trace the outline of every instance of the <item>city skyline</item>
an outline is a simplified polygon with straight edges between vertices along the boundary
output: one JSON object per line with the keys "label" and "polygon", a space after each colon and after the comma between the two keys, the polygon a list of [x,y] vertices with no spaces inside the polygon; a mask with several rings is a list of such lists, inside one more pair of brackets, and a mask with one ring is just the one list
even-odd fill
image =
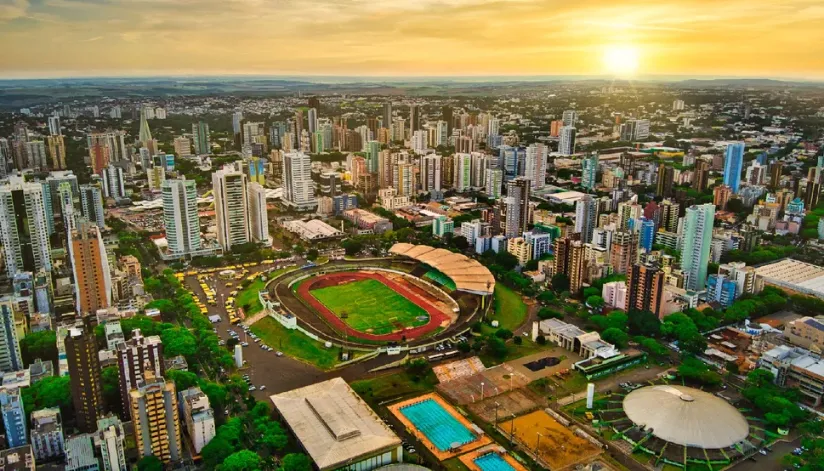
{"label": "city skyline", "polygon": [[[561,76],[565,75],[638,77],[680,75],[724,77],[761,77],[824,80],[824,43],[819,25],[824,8],[809,0],[757,5],[743,2],[676,1],[662,4],[643,0],[618,5],[597,1],[569,4],[550,1],[491,0],[482,2],[462,0],[412,2],[395,0],[375,8],[375,4],[359,0],[345,3],[332,0],[269,3],[258,0],[172,2],[168,0],[12,0],[0,6],[0,58],[6,66],[1,78],[36,78],[86,76],[236,75],[417,77],[426,76]],[[437,56],[432,51],[455,51]]]}

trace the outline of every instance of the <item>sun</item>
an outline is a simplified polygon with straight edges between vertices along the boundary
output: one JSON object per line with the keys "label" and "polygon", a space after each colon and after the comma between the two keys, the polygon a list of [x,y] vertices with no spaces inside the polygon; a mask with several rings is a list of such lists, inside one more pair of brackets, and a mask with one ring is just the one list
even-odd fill
{"label": "sun", "polygon": [[603,59],[603,65],[606,72],[619,76],[631,76],[635,74],[639,65],[639,51],[637,47],[625,45],[615,45],[604,48]]}

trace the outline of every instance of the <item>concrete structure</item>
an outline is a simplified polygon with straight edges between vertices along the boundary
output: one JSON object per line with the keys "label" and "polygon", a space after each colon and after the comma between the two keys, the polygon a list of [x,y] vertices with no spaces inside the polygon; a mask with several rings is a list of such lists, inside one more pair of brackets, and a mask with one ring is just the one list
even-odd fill
{"label": "concrete structure", "polygon": [[819,352],[824,351],[824,315],[814,318],[806,316],[789,322],[785,328],[784,333],[793,344],[808,349],[814,350]]}
{"label": "concrete structure", "polygon": [[23,182],[22,177],[9,177],[9,184],[0,186],[0,238],[5,254],[5,264],[8,275],[12,277],[19,271],[37,272],[41,270],[52,271],[49,236],[43,187],[39,184]]}
{"label": "concrete structure", "polygon": [[109,165],[103,169],[103,190],[105,197],[118,199],[126,197],[123,167]]}
{"label": "concrete structure", "polygon": [[566,323],[558,319],[548,319],[539,322],[539,331],[547,340],[556,344],[562,348],[579,355],[585,359],[596,357],[605,358],[610,358],[618,353],[614,346],[601,340],[600,335],[596,332],[586,332],[574,325]]}
{"label": "concrete structure", "polygon": [[523,266],[532,259],[532,245],[526,241],[523,237],[515,237],[517,238],[510,239],[507,246],[507,251],[517,258],[520,266]]}
{"label": "concrete structure", "polygon": [[2,466],[3,471],[35,471],[35,459],[30,445],[20,447],[0,450],[0,466]]}
{"label": "concrete structure", "polygon": [[163,216],[169,253],[176,257],[186,257],[198,252],[202,248],[197,203],[197,189],[195,180],[176,179],[164,181],[161,186],[163,209]]}
{"label": "concrete structure", "polygon": [[98,426],[97,431],[94,436],[94,443],[101,457],[103,471],[128,471],[128,467],[125,455],[125,433],[122,422],[115,416],[108,416],[98,420]]}
{"label": "concrete structure", "polygon": [[661,307],[663,296],[664,281],[665,275],[658,267],[650,265],[633,264],[628,271],[627,292],[627,310],[650,311],[658,317],[662,317]]}
{"label": "concrete structure", "polygon": [[76,415],[77,426],[81,432],[88,433],[94,432],[97,428],[97,421],[103,414],[102,380],[97,347],[94,334],[81,328],[73,327],[68,330],[64,341],[69,374],[71,380],[72,398]]}
{"label": "concrete structure", "polygon": [[296,234],[306,241],[331,239],[343,236],[343,232],[318,219],[313,219],[308,221],[295,220],[283,222],[283,225],[285,229]]}
{"label": "concrete structure", "polygon": [[704,288],[707,277],[707,269],[709,261],[715,212],[715,205],[709,204],[690,206],[686,211],[683,232],[683,244],[681,254],[681,263],[685,278],[685,289],[693,291],[699,291]]}
{"label": "concrete structure", "polygon": [[573,126],[564,125],[560,131],[560,138],[558,150],[559,154],[566,156],[574,154],[575,150],[577,129]]}
{"label": "concrete structure", "polygon": [[0,299],[0,371],[8,372],[21,370],[24,366],[19,344],[20,339],[16,326],[15,305],[13,297],[5,296]]}
{"label": "concrete structure", "polygon": [[201,121],[197,123],[192,123],[192,140],[196,155],[211,154],[210,135],[208,123]]}
{"label": "concrete structure", "polygon": [[723,183],[732,190],[732,193],[738,193],[741,179],[741,175],[743,168],[743,162],[745,147],[744,143],[732,143],[727,146],[724,167]]}
{"label": "concrete structure", "polygon": [[214,416],[214,412],[210,405],[208,397],[197,387],[192,387],[179,393],[180,412],[186,425],[187,436],[195,453],[199,454],[205,445],[207,445],[215,435],[216,431]]}
{"label": "concrete structure", "polygon": [[31,444],[36,460],[41,461],[62,457],[64,453],[65,446],[60,409],[56,407],[33,411],[31,415],[32,428],[31,429]]}
{"label": "concrete structure", "polygon": [[504,235],[509,239],[520,236],[524,232],[528,230],[529,219],[529,207],[531,183],[529,180],[522,178],[516,178],[507,182],[507,196],[503,200],[505,212]]}
{"label": "concrete structure", "polygon": [[218,242],[225,251],[230,251],[232,247],[251,242],[249,220],[247,213],[248,203],[246,187],[247,183],[247,177],[244,173],[227,168],[213,172],[212,178]]}
{"label": "concrete structure", "polygon": [[112,290],[111,272],[105,247],[99,227],[85,222],[79,225],[76,230],[71,232],[71,242],[70,251],[76,287],[76,306],[79,314],[94,313],[111,305],[112,300],[111,296]]}
{"label": "concrete structure", "polygon": [[824,298],[824,268],[816,265],[790,259],[785,259],[780,261],[765,265],[760,266],[754,270],[758,279],[762,279],[764,283],[799,292],[804,294],[816,296],[820,298]]}
{"label": "concrete structure", "polygon": [[824,360],[807,350],[784,345],[780,345],[764,353],[760,360],[760,367],[769,371],[774,374],[774,383],[779,386],[796,388],[800,393],[806,397],[813,407],[819,407],[824,399]]}
{"label": "concrete structure", "polygon": [[165,373],[165,365],[163,359],[163,345],[159,336],[143,337],[139,329],[134,329],[131,340],[118,344],[116,353],[120,378],[119,382],[121,397],[121,403],[123,407],[123,416],[130,417],[131,410],[129,402],[130,393],[140,381],[144,379],[147,371],[151,371],[155,377],[162,377]]}
{"label": "concrete structure", "polygon": [[284,177],[284,191],[283,202],[288,205],[299,211],[311,210],[317,206],[317,202],[314,195],[314,187],[311,177],[311,161],[309,155],[302,152],[290,152],[285,154],[283,159],[284,165],[283,173]]}
{"label": "concrete structure", "polygon": [[21,389],[16,387],[12,388],[7,388],[0,389],[0,413],[2,416],[5,432],[6,445],[11,448],[23,446],[28,444],[28,438],[26,423],[26,416],[21,394]]}
{"label": "concrete structure", "polygon": [[344,468],[370,471],[385,465],[402,462],[402,442],[353,390],[342,378],[335,378],[330,380],[271,396],[275,408],[297,440],[302,449],[308,454],[319,471],[328,471]]}
{"label": "concrete structure", "polygon": [[624,310],[627,308],[627,282],[619,281],[604,283],[602,290],[602,296],[607,306],[611,306],[617,309]]}
{"label": "concrete structure", "polygon": [[445,249],[436,249],[429,246],[403,243],[396,243],[389,250],[390,254],[408,257],[431,266],[455,281],[456,289],[482,295],[492,294],[495,286],[495,279],[486,267],[482,265],[477,261],[460,254],[451,252]]}
{"label": "concrete structure", "polygon": [[82,434],[70,438],[66,440],[66,462],[65,471],[99,471],[99,466],[98,461],[94,454],[94,448],[92,444],[92,436],[88,434]]}
{"label": "concrete structure", "polygon": [[443,215],[439,215],[433,219],[432,230],[433,228],[433,235],[437,237],[444,237],[448,233],[454,233],[454,222],[448,217]]}
{"label": "concrete structure", "polygon": [[155,376],[151,371],[147,371],[143,380],[138,381],[135,388],[130,391],[130,397],[131,415],[134,426],[136,443],[139,456],[155,455],[159,459],[165,463],[181,460],[182,456],[181,433],[176,393],[174,383]]}
{"label": "concrete structure", "polygon": [[253,182],[248,185],[247,189],[248,193],[247,197],[249,206],[248,209],[250,224],[250,229],[251,239],[256,242],[271,245],[269,233],[269,223],[266,199],[266,193],[264,187],[258,183]]}

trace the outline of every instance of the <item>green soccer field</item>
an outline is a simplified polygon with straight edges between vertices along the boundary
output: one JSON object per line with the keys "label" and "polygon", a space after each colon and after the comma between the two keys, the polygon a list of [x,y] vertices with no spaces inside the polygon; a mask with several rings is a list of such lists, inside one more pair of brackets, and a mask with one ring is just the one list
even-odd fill
{"label": "green soccer field", "polygon": [[360,332],[366,332],[378,335],[387,334],[399,329],[424,325],[429,322],[429,316],[425,310],[377,280],[368,279],[309,291],[313,296],[339,317],[345,313],[347,318],[343,319],[349,327]]}

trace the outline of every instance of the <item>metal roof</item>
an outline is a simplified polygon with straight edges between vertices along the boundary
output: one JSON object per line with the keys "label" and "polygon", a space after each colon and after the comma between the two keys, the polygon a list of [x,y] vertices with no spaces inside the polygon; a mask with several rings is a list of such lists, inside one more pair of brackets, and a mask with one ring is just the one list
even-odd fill
{"label": "metal roof", "polygon": [[483,295],[493,294],[495,283],[494,277],[488,269],[477,261],[462,254],[452,252],[448,250],[424,245],[415,245],[404,243],[398,243],[389,248],[390,253],[404,256],[414,259],[431,266],[444,274],[455,282],[456,289]]}
{"label": "metal roof", "polygon": [[271,396],[274,406],[320,470],[337,469],[371,456],[386,452],[401,445],[400,440],[353,390],[342,378],[334,378],[329,380]]}
{"label": "metal roof", "polygon": [[726,448],[745,439],[749,433],[749,423],[738,410],[724,400],[709,393],[697,389],[676,385],[658,385],[638,389],[627,395],[623,402],[623,409],[629,419],[651,431],[653,435],[663,440],[681,445],[710,449]]}

